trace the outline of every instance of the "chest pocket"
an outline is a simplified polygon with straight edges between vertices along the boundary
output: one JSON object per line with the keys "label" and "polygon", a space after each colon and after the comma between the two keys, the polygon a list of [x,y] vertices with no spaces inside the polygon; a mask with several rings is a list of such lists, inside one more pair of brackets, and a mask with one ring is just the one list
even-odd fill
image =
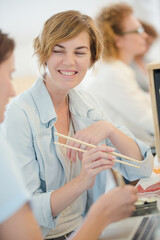
{"label": "chest pocket", "polygon": [[76,132],[82,129],[86,128],[92,124],[99,120],[100,119],[92,119],[84,117],[78,116],[73,113],[71,113],[72,115],[72,119],[74,126]]}

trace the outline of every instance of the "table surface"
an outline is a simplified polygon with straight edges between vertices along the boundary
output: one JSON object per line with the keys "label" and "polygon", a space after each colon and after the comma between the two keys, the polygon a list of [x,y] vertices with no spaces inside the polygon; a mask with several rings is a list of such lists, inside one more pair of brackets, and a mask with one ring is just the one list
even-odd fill
{"label": "table surface", "polygon": [[[143,216],[139,216],[141,217],[131,217],[120,221],[115,223],[113,223],[106,227],[98,239],[101,240],[132,240],[136,230],[140,224],[143,218]],[[142,179],[137,183],[140,184],[144,187],[144,188],[156,182],[160,181],[160,174],[158,175],[157,175],[153,173],[150,178],[146,178]]]}
{"label": "table surface", "polygon": [[133,218],[128,218],[120,221],[116,223],[111,224],[106,228],[105,229],[99,238],[99,240],[131,240],[133,237],[135,233],[136,228],[137,229],[143,218],[144,217],[131,217]]}

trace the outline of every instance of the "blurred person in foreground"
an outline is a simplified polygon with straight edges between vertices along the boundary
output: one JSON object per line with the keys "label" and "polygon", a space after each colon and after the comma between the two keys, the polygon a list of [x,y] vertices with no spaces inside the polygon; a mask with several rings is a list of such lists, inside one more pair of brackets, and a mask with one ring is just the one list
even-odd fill
{"label": "blurred person in foreground", "polygon": [[[0,194],[1,192],[0,201],[0,240],[22,240],[38,240],[42,239],[41,235],[40,230],[36,222],[30,209],[29,202],[30,195],[26,189],[19,171],[16,165],[18,164],[16,161],[14,153],[2,135],[0,130]],[[10,97],[13,97],[15,94],[11,81],[14,68],[14,49],[15,45],[14,40],[10,38],[0,30],[0,124],[3,122],[4,118],[5,107]]]}

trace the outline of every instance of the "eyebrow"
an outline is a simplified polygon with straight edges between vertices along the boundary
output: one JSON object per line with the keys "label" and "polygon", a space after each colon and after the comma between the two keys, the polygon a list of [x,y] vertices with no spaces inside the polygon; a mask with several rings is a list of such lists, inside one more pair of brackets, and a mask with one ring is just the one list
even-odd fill
{"label": "eyebrow", "polygon": [[[88,47],[84,46],[81,46],[74,49],[78,50],[83,49],[87,49],[88,51]],[[65,49],[65,47],[61,45],[57,44],[56,43],[55,48],[56,46],[60,48]]]}

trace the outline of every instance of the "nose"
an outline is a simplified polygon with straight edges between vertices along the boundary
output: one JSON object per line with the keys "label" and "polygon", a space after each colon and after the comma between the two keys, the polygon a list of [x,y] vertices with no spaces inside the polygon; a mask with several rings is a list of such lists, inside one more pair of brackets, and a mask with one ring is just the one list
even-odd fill
{"label": "nose", "polygon": [[72,53],[66,53],[64,56],[63,60],[63,64],[65,65],[72,66],[75,64],[75,55]]}

